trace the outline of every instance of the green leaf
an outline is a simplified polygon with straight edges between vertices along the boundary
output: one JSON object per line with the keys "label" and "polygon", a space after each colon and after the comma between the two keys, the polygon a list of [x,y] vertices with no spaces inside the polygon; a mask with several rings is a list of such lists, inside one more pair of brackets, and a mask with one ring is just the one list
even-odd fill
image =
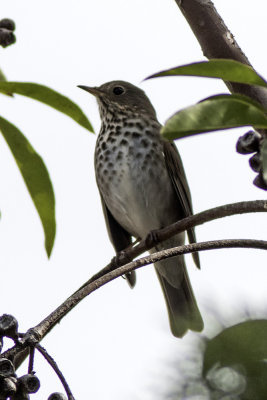
{"label": "green leaf", "polygon": [[263,171],[263,178],[266,184],[267,184],[267,139],[265,138],[261,146],[260,154],[261,158],[262,165]]}
{"label": "green leaf", "polygon": [[232,326],[226,329],[209,341],[208,341],[204,355],[203,372],[204,376],[215,364],[219,364],[222,366],[227,366],[237,364],[243,364],[244,366],[248,366],[253,362],[267,359],[267,320],[261,319],[263,320],[252,320],[243,322]]}
{"label": "green leaf", "polygon": [[6,78],[2,70],[0,68],[0,81],[6,81]]}
{"label": "green leaf", "polygon": [[[220,373],[220,382],[221,390],[226,391],[231,387],[237,391],[241,390],[242,396],[237,398],[264,400],[267,398],[267,388],[266,384],[267,374],[267,320],[252,320],[237,324],[224,330],[218,335],[207,342],[206,348],[204,353],[203,368],[203,377],[207,377],[211,385],[215,383],[216,388],[216,380],[211,380],[212,376],[216,370]],[[230,368],[239,374],[233,374],[226,373],[226,368]]]}
{"label": "green leaf", "polygon": [[13,155],[22,175],[40,218],[43,226],[45,237],[45,246],[48,256],[50,256],[53,246],[56,232],[55,211],[55,199],[52,184],[46,167],[42,159],[34,149],[24,135],[20,132],[18,128],[5,119],[0,116],[0,129]]}
{"label": "green leaf", "polygon": [[247,96],[240,94],[219,94],[211,96],[210,96],[199,101],[199,103],[201,103],[207,100],[227,99],[229,100],[229,98],[238,100],[243,101],[250,104],[254,106],[260,110],[264,113],[266,113],[265,107],[260,104],[260,103],[253,99]]}
{"label": "green leaf", "polygon": [[213,60],[198,62],[194,63],[180,66],[159,72],[148,77],[145,79],[149,79],[157,77],[170,76],[194,76],[214,78],[219,78],[228,81],[248,84],[253,85],[257,85],[267,87],[267,83],[261,76],[257,74],[253,68],[249,66],[234,60],[228,59],[211,59]]}
{"label": "green leaf", "polygon": [[[6,81],[6,77],[2,70],[0,68],[0,82]],[[13,95],[14,94],[10,93],[6,92],[8,93],[2,93],[5,95],[11,97],[13,97]]]}
{"label": "green leaf", "polygon": [[70,117],[79,124],[90,131],[93,132],[92,126],[87,118],[81,109],[74,103],[71,100],[57,92],[45,86],[34,83],[20,82],[6,82],[0,81],[0,92],[5,94],[10,93],[15,93],[32,98],[46,104],[63,113]]}
{"label": "green leaf", "polygon": [[228,95],[222,95],[210,98],[197,104],[184,109],[178,112],[171,117],[162,128],[161,132],[164,137],[171,140],[196,134],[218,130],[227,129],[242,126],[252,126],[255,128],[267,128],[267,118],[261,106],[254,102],[244,96]]}

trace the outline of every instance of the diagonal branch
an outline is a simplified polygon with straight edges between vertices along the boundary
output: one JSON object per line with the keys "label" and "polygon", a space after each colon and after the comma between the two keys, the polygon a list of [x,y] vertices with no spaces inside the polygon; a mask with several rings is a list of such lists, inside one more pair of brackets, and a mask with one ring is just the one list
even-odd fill
{"label": "diagonal branch", "polygon": [[54,325],[61,319],[84,298],[105,284],[125,274],[134,270],[170,257],[201,251],[228,248],[251,248],[267,250],[267,241],[246,239],[229,239],[225,240],[219,240],[188,244],[157,252],[126,264],[111,271],[80,289],[69,298],[59,307],[33,329],[42,339],[51,328],[50,324]]}
{"label": "diagonal branch", "polygon": [[23,341],[17,345],[3,353],[1,357],[13,358],[25,349],[25,348],[30,342],[38,337],[38,341],[42,340],[50,330],[82,300],[87,296],[102,286],[120,276],[149,264],[171,257],[200,251],[227,248],[251,248],[267,250],[267,241],[244,239],[229,239],[227,240],[223,240],[211,241],[180,246],[154,253],[150,255],[131,262],[110,272],[90,283],[76,292],[47,317],[37,325],[26,333]]}
{"label": "diagonal branch", "polygon": [[39,344],[36,345],[37,350],[41,353],[46,360],[53,369],[57,375],[61,382],[65,390],[68,397],[68,400],[74,400],[74,397],[64,376],[60,370],[56,362],[48,353],[45,348],[44,348]]}
{"label": "diagonal branch", "polygon": [[[196,243],[152,254],[130,263],[131,260],[155,245],[148,247],[146,238],[137,245],[123,252],[123,257],[118,257],[118,268],[114,270],[114,265],[110,263],[90,279],[86,283],[40,323],[26,333],[24,340],[24,344],[20,343],[20,346],[15,346],[1,355],[5,358],[15,357],[16,369],[21,364],[28,354],[27,349],[27,343],[30,343],[34,334],[36,342],[40,342],[61,319],[65,316],[83,299],[88,295],[100,287],[112,280],[132,270],[157,261],[162,258],[167,258],[176,255],[196,252],[206,250],[231,247],[246,247],[266,249],[267,242],[251,240],[230,240]],[[178,233],[193,227],[222,217],[253,212],[267,212],[267,201],[263,200],[256,200],[225,205],[204,211],[181,220],[161,230],[157,231],[157,236],[158,242],[163,241]]]}
{"label": "diagonal branch", "polygon": [[[229,204],[210,209],[185,218],[157,231],[157,243],[162,242],[177,234],[185,231],[189,229],[213,220],[229,216],[240,214],[260,212],[267,212],[267,201],[263,200],[255,200],[253,201],[241,202]],[[146,237],[133,247],[130,247],[121,253],[121,257],[118,257],[117,262],[117,266],[120,266],[132,260],[141,254],[155,246],[155,243],[148,245],[148,241]],[[90,283],[112,270],[112,263],[110,263],[87,281],[80,289],[89,283]]]}

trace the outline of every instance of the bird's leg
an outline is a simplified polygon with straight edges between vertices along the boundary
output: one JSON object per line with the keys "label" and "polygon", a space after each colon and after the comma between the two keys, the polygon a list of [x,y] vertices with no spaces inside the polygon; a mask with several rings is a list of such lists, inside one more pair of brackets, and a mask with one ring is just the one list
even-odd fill
{"label": "bird's leg", "polygon": [[132,259],[128,254],[128,250],[129,250],[135,246],[141,239],[139,238],[135,238],[137,239],[133,242],[123,250],[117,253],[116,256],[113,257],[111,261],[111,269],[113,270],[132,261]]}
{"label": "bird's leg", "polygon": [[128,256],[126,251],[123,250],[116,254],[117,255],[113,257],[110,263],[111,265],[111,270],[115,270],[115,269],[132,261],[130,257]]}
{"label": "bird's leg", "polygon": [[150,231],[148,235],[146,236],[145,241],[146,246],[150,249],[150,248],[154,247],[158,244],[159,240],[159,238],[158,233],[159,229],[155,230]]}

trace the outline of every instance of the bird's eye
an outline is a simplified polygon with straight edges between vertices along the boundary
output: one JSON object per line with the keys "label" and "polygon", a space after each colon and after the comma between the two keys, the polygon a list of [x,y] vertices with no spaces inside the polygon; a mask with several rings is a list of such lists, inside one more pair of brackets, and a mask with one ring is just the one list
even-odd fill
{"label": "bird's eye", "polygon": [[117,86],[113,88],[113,93],[116,95],[120,95],[124,93],[125,92],[124,88],[120,86]]}

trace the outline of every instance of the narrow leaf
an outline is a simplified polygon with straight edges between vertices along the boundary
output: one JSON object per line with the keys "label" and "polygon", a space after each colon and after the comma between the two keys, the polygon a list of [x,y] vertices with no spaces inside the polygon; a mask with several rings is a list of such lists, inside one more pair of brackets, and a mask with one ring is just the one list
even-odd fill
{"label": "narrow leaf", "polygon": [[55,91],[45,86],[34,83],[20,82],[6,82],[0,81],[0,92],[5,94],[10,93],[16,93],[21,95],[26,96],[39,101],[67,115],[79,124],[93,133],[93,129],[91,124],[79,106],[66,97]]}
{"label": "narrow leaf", "polygon": [[6,78],[2,70],[0,68],[0,81],[6,81]]}
{"label": "narrow leaf", "polygon": [[261,76],[257,74],[253,68],[249,66],[234,60],[228,59],[211,59],[213,60],[198,62],[194,63],[180,66],[159,72],[152,75],[145,79],[149,79],[157,77],[170,76],[194,76],[214,78],[219,78],[228,81],[248,84],[253,85],[257,85],[267,87],[267,83]]}
{"label": "narrow leaf", "polygon": [[24,135],[20,132],[18,128],[5,119],[0,116],[0,129],[13,155],[27,187],[41,220],[43,226],[45,237],[45,246],[48,256],[50,256],[53,246],[56,232],[55,211],[55,199],[52,184],[46,167],[42,159],[34,149]]}
{"label": "narrow leaf", "polygon": [[196,134],[218,130],[227,129],[242,126],[252,126],[255,128],[267,128],[267,118],[262,108],[249,100],[243,96],[224,95],[226,96],[216,96],[184,109],[178,112],[171,117],[162,128],[161,132],[164,137],[171,140]]}
{"label": "narrow leaf", "polygon": [[267,139],[265,138],[261,146],[261,150],[260,152],[262,164],[263,172],[263,178],[266,184],[267,184]]}
{"label": "narrow leaf", "polygon": [[[2,70],[0,68],[0,80],[1,82],[6,81],[6,77]],[[10,97],[13,97],[13,94],[11,93],[6,92],[8,93],[4,93],[2,94],[6,95]]]}
{"label": "narrow leaf", "polygon": [[200,103],[203,102],[207,100],[212,100],[225,99],[234,99],[238,100],[243,101],[250,104],[254,106],[260,110],[264,113],[266,112],[265,108],[258,102],[255,100],[247,96],[240,94],[236,94],[219,94],[207,97],[198,102]]}

